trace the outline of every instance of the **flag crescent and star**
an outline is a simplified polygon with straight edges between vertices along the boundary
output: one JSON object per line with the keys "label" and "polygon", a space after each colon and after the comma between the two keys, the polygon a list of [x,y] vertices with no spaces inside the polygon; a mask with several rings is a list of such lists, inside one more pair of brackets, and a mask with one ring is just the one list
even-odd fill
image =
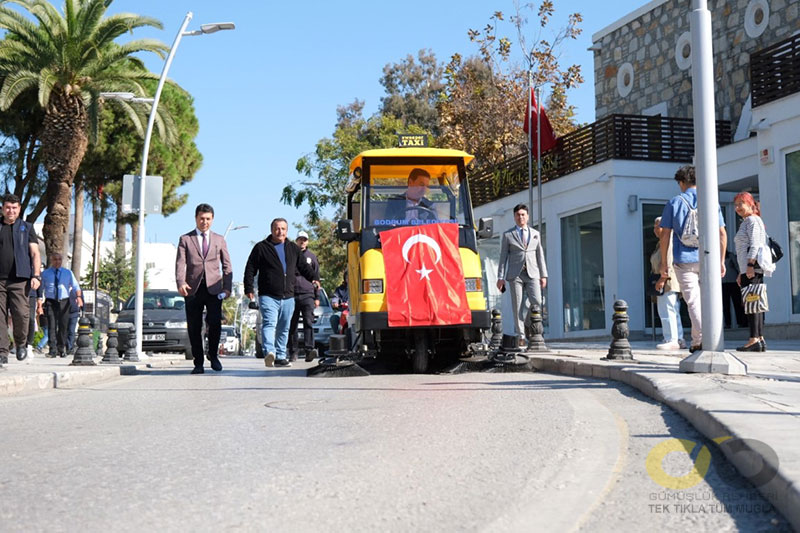
{"label": "flag crescent and star", "polygon": [[441,223],[397,228],[380,233],[386,276],[386,297],[389,327],[467,324],[471,323],[471,312],[467,301],[464,277],[458,243],[458,225],[453,223]]}

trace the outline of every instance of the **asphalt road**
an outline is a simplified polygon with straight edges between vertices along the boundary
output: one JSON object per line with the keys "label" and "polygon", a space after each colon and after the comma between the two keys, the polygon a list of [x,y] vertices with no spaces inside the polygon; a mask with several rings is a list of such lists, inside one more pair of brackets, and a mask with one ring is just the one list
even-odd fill
{"label": "asphalt road", "polygon": [[[228,357],[222,374],[188,375],[189,368],[157,369],[92,388],[53,391],[33,396],[0,399],[0,531],[308,531],[331,530],[354,531],[644,531],[786,531],[789,527],[753,487],[736,475],[720,454],[678,415],[625,386],[608,382],[543,374],[394,375],[331,379],[305,377],[305,362],[290,369],[264,369],[261,360]],[[690,473],[693,460],[705,444],[712,454],[709,472],[690,488],[674,489],[662,486]],[[673,438],[694,442],[691,457],[684,452],[665,453],[660,472],[648,473],[646,461],[652,450],[666,450]]]}

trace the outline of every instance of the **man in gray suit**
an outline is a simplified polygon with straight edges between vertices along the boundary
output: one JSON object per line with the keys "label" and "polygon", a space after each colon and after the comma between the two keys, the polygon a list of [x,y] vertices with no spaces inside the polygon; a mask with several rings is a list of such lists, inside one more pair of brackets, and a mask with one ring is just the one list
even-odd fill
{"label": "man in gray suit", "polygon": [[515,226],[503,233],[497,279],[497,288],[505,293],[506,283],[510,284],[515,333],[520,339],[520,344],[525,346],[524,331],[524,321],[526,317],[525,296],[531,305],[541,306],[541,290],[546,287],[548,277],[543,249],[541,245],[539,232],[528,226],[528,206],[519,203],[514,209]]}
{"label": "man in gray suit", "polygon": [[222,301],[232,293],[232,269],[228,250],[223,236],[210,231],[214,216],[213,207],[208,204],[202,203],[195,208],[196,228],[180,237],[176,262],[176,280],[178,291],[186,299],[185,309],[190,343],[194,360],[193,374],[203,374],[204,356],[202,333],[203,313],[205,307],[208,327],[208,356],[213,370],[221,372],[222,366],[218,357],[218,351],[221,329]]}

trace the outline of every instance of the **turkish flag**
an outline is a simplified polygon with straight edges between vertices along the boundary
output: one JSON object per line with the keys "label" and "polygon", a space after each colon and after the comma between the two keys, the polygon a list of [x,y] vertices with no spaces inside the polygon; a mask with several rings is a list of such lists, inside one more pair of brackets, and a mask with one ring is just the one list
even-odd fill
{"label": "turkish flag", "polygon": [[390,327],[467,324],[471,323],[471,313],[467,301],[465,283],[458,243],[458,225],[454,223],[441,223],[397,228],[380,233],[386,276],[386,294],[388,314],[388,323]]}
{"label": "turkish flag", "polygon": [[[530,98],[526,105],[526,110],[524,120],[523,129],[525,133],[529,133],[529,115],[534,126],[533,131],[530,135],[531,147],[531,151],[534,157],[538,159],[537,150],[537,132],[536,128],[537,120],[537,111],[538,109],[533,89],[530,89]],[[543,107],[541,109],[541,147],[542,153],[555,147],[556,145],[556,139],[552,127]],[[532,114],[530,110],[531,102],[533,107]]]}

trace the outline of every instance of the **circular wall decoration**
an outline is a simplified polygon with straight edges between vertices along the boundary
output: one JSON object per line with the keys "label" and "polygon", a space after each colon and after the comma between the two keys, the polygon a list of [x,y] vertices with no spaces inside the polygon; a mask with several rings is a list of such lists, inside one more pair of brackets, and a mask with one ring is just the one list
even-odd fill
{"label": "circular wall decoration", "polygon": [[680,35],[677,41],[675,49],[675,58],[678,68],[682,70],[686,70],[690,68],[692,64],[692,45],[690,32],[685,32]]}
{"label": "circular wall decoration", "polygon": [[767,27],[769,22],[770,10],[769,4],[767,0],[750,0],[747,6],[744,19],[746,32],[749,37],[754,38],[758,37],[763,34]]}
{"label": "circular wall decoration", "polygon": [[634,83],[634,70],[631,63],[624,63],[619,69],[617,75],[617,88],[618,92],[621,97],[627,97],[632,91]]}

